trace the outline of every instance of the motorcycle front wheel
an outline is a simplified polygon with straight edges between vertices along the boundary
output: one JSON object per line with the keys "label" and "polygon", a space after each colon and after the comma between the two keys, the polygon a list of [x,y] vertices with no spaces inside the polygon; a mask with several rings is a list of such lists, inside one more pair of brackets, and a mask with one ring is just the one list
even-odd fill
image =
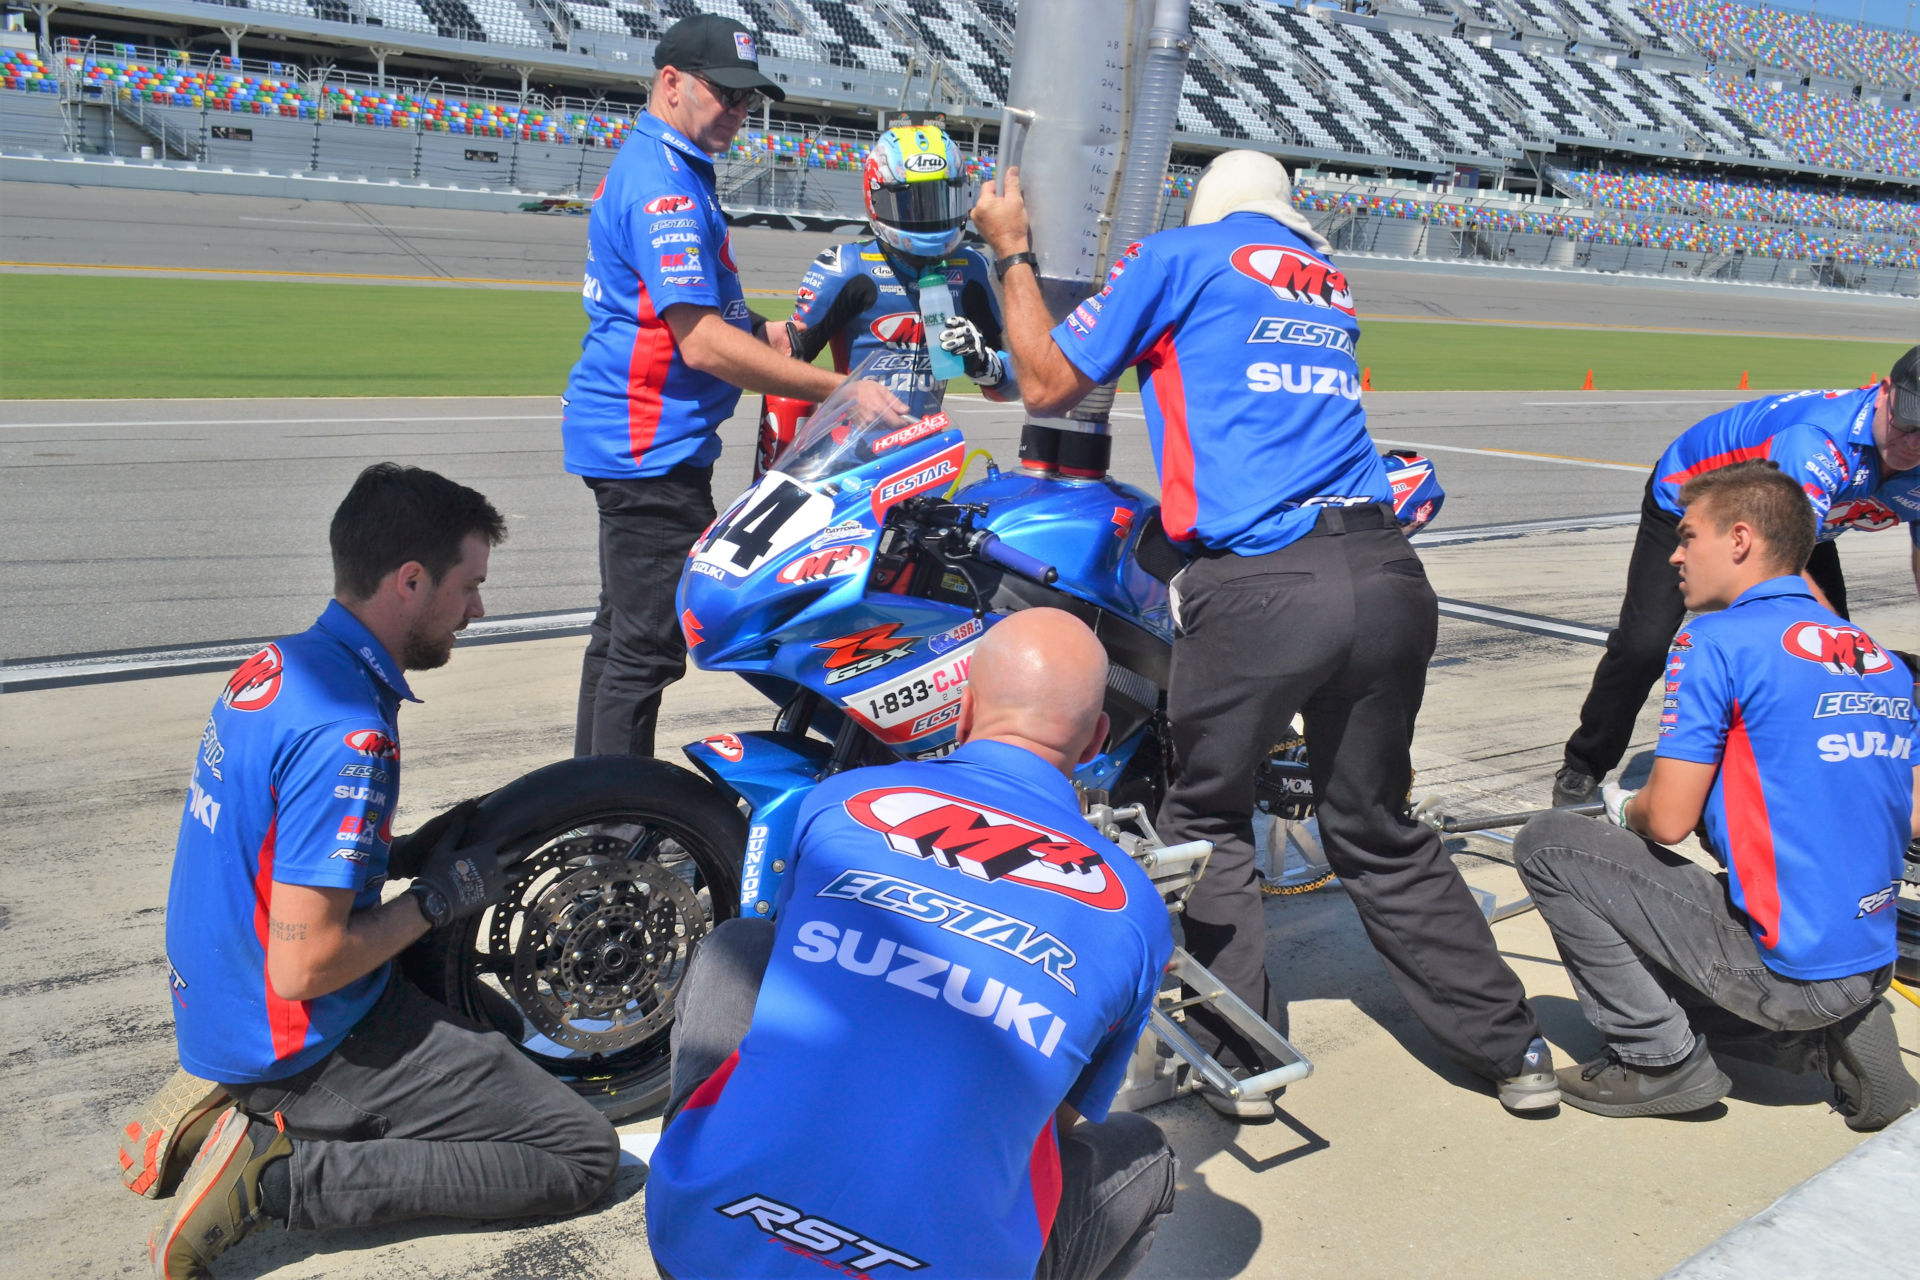
{"label": "motorcycle front wheel", "polygon": [[470,839],[507,839],[512,879],[505,899],[479,916],[431,933],[407,953],[405,971],[428,995],[514,1041],[521,1052],[617,1122],[663,1102],[668,1085],[669,1037],[678,993],[697,944],[718,922],[737,914],[739,870],[747,827],[736,805],[706,779],[659,760],[634,757],[589,757],[547,766],[486,797],[468,826]]}

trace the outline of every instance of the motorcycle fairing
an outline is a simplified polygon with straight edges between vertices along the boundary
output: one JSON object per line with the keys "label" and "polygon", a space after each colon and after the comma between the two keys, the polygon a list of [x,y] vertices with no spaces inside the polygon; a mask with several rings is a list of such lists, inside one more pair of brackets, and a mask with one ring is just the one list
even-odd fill
{"label": "motorcycle fairing", "polygon": [[692,764],[730,794],[746,802],[751,816],[740,886],[740,915],[769,918],[793,847],[795,821],[802,802],[826,770],[831,751],[828,743],[800,735],[770,731],[754,731],[721,735],[682,748]]}

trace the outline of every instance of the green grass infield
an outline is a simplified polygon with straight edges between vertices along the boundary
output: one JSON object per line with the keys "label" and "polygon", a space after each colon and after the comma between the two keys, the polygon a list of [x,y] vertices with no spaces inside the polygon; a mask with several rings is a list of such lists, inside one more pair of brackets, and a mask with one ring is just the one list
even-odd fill
{"label": "green grass infield", "polygon": [[[10,274],[0,279],[0,398],[120,398],[517,395],[559,394],[586,327],[578,296],[560,291]],[[1735,389],[1745,371],[1754,389],[1857,385],[1886,370],[1904,349],[1902,344],[1483,325],[1366,321],[1359,355],[1375,390],[1578,390],[1591,368],[1595,390]],[[763,315],[784,316],[789,304],[767,298],[752,303]],[[1281,348],[1249,349],[1249,359],[1279,360]]]}

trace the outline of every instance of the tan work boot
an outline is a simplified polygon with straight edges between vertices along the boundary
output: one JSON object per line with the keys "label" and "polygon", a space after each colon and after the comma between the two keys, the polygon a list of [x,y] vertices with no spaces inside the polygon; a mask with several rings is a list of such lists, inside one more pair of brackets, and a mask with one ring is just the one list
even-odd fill
{"label": "tan work boot", "polygon": [[178,1069],[165,1085],[147,1102],[138,1116],[123,1128],[118,1153],[123,1181],[132,1192],[150,1199],[171,1195],[223,1108],[227,1107],[228,1095],[222,1087]]}
{"label": "tan work boot", "polygon": [[232,1107],[220,1115],[180,1187],[172,1214],[155,1229],[148,1248],[155,1280],[209,1280],[211,1260],[235,1245],[265,1219],[260,1202],[260,1177],[270,1161],[291,1155],[293,1145],[276,1113],[274,1124],[254,1121]]}

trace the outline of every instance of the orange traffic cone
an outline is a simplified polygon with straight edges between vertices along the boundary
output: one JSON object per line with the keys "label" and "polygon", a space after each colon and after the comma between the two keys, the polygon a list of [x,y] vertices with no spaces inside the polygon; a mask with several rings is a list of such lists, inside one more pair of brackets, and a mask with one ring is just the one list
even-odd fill
{"label": "orange traffic cone", "polygon": [[1364,367],[1361,382],[1361,388],[1363,392],[1369,392],[1373,390],[1370,377],[1370,367]]}
{"label": "orange traffic cone", "polygon": [[1749,378],[1748,371],[1743,369],[1737,389],[1744,390],[1749,390]]}
{"label": "orange traffic cone", "polygon": [[1585,391],[1590,391],[1594,390],[1593,375],[1593,371],[1590,367],[1586,373],[1585,381],[1581,389]]}

